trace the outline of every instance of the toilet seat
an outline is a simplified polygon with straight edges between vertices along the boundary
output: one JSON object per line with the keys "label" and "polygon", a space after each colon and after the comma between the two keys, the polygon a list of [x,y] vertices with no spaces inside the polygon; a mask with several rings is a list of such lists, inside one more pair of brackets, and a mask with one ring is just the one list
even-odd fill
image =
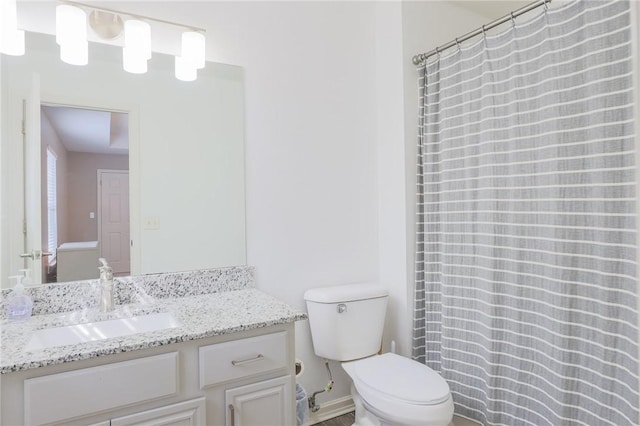
{"label": "toilet seat", "polygon": [[437,373],[425,365],[405,357],[390,353],[367,358],[352,362],[353,372],[352,377],[361,394],[381,394],[377,396],[403,403],[423,405],[434,405],[446,401],[450,395],[450,390],[445,380]]}
{"label": "toilet seat", "polygon": [[451,419],[453,414],[453,403],[448,384],[440,375],[425,365],[413,360],[391,353],[387,353],[349,362],[342,363],[343,367],[353,380],[353,386],[367,408],[376,415],[400,424],[447,425]]}

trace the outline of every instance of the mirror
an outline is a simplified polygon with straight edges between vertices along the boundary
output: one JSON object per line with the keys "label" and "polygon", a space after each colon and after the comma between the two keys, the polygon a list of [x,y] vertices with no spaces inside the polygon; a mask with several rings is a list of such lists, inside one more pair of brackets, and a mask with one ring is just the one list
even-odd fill
{"label": "mirror", "polygon": [[[7,277],[24,268],[37,269],[36,260],[19,258],[20,254],[30,254],[29,237],[22,234],[24,220],[40,224],[39,234],[45,227],[42,215],[29,208],[29,191],[38,186],[39,194],[47,182],[29,175],[32,169],[41,170],[42,159],[34,160],[30,135],[40,134],[40,124],[31,129],[34,120],[27,120],[27,137],[22,135],[22,117],[35,110],[29,94],[37,85],[41,104],[123,113],[128,116],[129,158],[130,267],[131,275],[201,269],[246,264],[244,188],[244,103],[243,71],[239,67],[209,63],[194,82],[183,82],[175,79],[173,57],[155,53],[149,63],[149,72],[141,75],[128,74],[121,67],[121,48],[94,43],[90,44],[89,65],[80,68],[61,62],[54,36],[28,33],[25,57],[2,56],[0,75],[2,82],[2,136],[1,143],[2,222],[0,228],[0,280],[6,287]],[[96,204],[74,212],[77,217],[87,221],[99,219]],[[74,236],[72,241],[58,241],[58,248],[65,243],[87,243],[95,237]],[[71,210],[71,204],[61,199],[60,204]],[[46,251],[42,244],[37,248]]]}

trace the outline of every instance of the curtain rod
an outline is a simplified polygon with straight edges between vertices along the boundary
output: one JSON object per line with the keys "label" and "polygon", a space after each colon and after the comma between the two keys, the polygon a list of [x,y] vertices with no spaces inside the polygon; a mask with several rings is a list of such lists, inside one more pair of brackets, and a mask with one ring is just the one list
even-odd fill
{"label": "curtain rod", "polygon": [[439,53],[449,48],[460,44],[460,43],[485,32],[516,17],[543,5],[546,7],[552,0],[537,0],[537,1],[521,8],[511,13],[482,26],[475,30],[468,33],[432,50],[427,53],[424,53],[413,56],[412,61],[415,66],[425,62],[427,58]]}

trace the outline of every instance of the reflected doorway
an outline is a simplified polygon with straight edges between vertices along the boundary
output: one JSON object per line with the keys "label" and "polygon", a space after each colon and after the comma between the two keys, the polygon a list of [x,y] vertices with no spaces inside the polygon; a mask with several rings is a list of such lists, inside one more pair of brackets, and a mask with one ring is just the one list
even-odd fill
{"label": "reflected doorway", "polygon": [[53,253],[43,263],[43,282],[49,283],[98,278],[98,257],[105,257],[118,275],[129,275],[130,261],[129,182],[129,129],[127,113],[47,104],[41,106],[41,163],[42,213],[41,218],[43,251]]}

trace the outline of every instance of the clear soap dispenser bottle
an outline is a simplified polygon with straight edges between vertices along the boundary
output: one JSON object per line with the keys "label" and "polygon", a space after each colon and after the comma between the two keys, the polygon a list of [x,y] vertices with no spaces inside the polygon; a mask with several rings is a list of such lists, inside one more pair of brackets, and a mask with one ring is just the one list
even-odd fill
{"label": "clear soap dispenser bottle", "polygon": [[30,296],[24,292],[24,287],[23,283],[24,275],[18,275],[9,277],[10,280],[15,280],[15,284],[14,289],[7,298],[6,305],[6,316],[9,321],[18,321],[27,320],[31,317],[33,305],[33,302]]}

